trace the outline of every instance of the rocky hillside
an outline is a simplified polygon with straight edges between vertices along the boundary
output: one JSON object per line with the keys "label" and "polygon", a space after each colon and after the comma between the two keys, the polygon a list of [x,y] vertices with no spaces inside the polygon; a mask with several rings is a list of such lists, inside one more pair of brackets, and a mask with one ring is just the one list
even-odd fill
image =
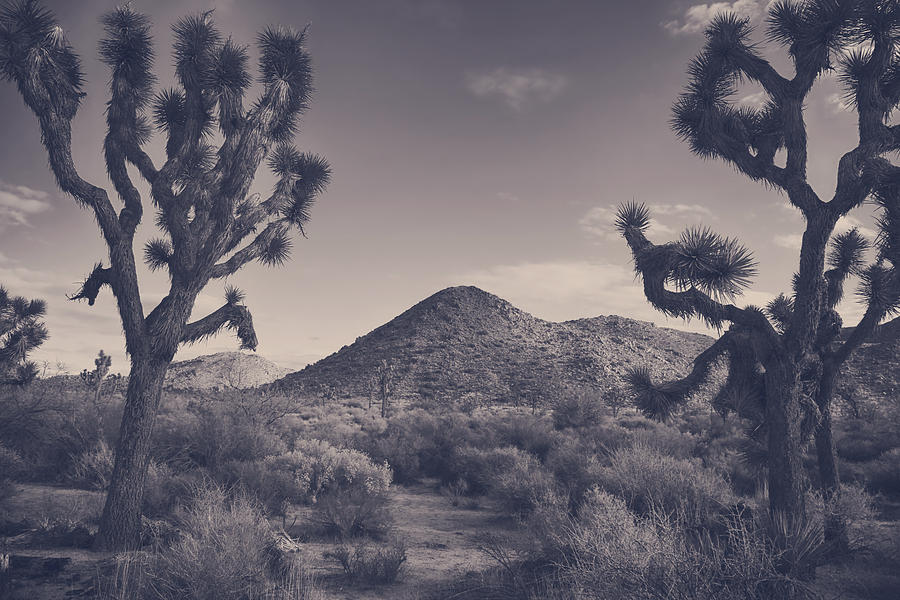
{"label": "rocky hillside", "polygon": [[646,364],[660,380],[684,372],[694,357],[713,341],[707,336],[658,327],[653,324],[615,316],[590,318],[558,323],[541,320],[476,287],[454,287],[440,291],[343,349],[300,371],[288,375],[273,385],[304,394],[317,394],[325,386],[333,386],[337,392],[366,396],[382,359],[394,367],[397,397],[430,397],[456,400],[474,396],[482,401],[515,400],[530,401],[531,396],[552,397],[554,391],[566,386],[600,391],[619,383],[628,368]]}
{"label": "rocky hillside", "polygon": [[191,389],[208,390],[234,388],[250,388],[270,383],[286,375],[290,370],[279,366],[266,358],[250,352],[224,352],[215,354],[202,356],[190,360],[174,363],[169,367],[165,382],[166,387],[172,389]]}
{"label": "rocky hillside", "polygon": [[[889,401],[900,402],[900,318],[896,318],[879,326],[871,342],[863,345],[855,351],[842,371],[843,380],[839,385],[839,392],[845,395],[857,395],[859,399],[880,402]],[[848,335],[852,328],[844,330],[844,335]]]}

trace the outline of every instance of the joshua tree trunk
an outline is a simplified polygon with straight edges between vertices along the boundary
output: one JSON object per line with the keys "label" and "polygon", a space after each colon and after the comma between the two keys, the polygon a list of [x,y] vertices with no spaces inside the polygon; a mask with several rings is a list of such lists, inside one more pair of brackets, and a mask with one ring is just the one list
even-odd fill
{"label": "joshua tree trunk", "polygon": [[771,511],[788,511],[797,516],[805,515],[804,476],[801,446],[799,392],[795,368],[790,361],[780,360],[766,366],[767,370],[765,379],[766,397],[766,418],[768,437],[768,481],[769,503]]}
{"label": "joshua tree trunk", "polygon": [[170,361],[133,357],[118,444],[116,450],[116,460],[101,521],[101,527],[95,539],[95,548],[100,549],[134,549],[140,547],[141,519],[141,509],[145,477],[149,460],[150,440],[156,413],[159,406],[164,379]]}
{"label": "joshua tree trunk", "polygon": [[835,454],[835,449],[832,431],[832,415],[831,400],[838,373],[837,368],[830,368],[826,365],[819,383],[816,400],[820,413],[820,417],[814,434],[820,480],[820,485],[826,509],[824,528],[825,539],[838,551],[844,550],[849,547],[847,524],[840,515],[829,509],[840,491],[840,479]]}

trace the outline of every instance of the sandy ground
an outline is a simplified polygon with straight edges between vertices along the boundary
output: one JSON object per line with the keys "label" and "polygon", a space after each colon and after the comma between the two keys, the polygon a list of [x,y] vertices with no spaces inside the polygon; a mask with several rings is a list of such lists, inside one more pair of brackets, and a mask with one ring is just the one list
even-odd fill
{"label": "sandy ground", "polygon": [[432,481],[408,486],[394,486],[391,491],[391,508],[395,521],[393,534],[406,542],[408,558],[400,581],[390,585],[361,587],[346,578],[341,567],[335,560],[324,558],[324,553],[335,548],[335,542],[326,540],[312,540],[302,544],[305,560],[328,599],[343,600],[397,599],[402,600],[422,597],[464,574],[492,566],[491,560],[479,549],[484,534],[510,535],[515,532],[515,524],[501,515],[489,504],[480,503],[475,509],[462,506],[453,507],[449,498],[436,492]]}

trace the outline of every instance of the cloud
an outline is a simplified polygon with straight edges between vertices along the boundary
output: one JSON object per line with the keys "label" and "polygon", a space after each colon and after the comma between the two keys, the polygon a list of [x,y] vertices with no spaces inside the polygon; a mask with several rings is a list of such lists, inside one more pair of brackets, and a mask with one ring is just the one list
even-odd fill
{"label": "cloud", "polygon": [[851,102],[847,100],[845,94],[839,93],[832,93],[826,97],[826,103],[833,113],[834,114],[839,114],[853,110],[853,106]]}
{"label": "cloud", "polygon": [[[856,217],[851,215],[845,215],[839,219],[835,226],[833,235],[843,233],[853,228],[857,228],[860,234],[869,240],[874,241],[878,234],[875,230],[868,226],[862,221]],[[792,250],[799,251],[802,246],[802,233],[792,233],[773,236],[773,243],[778,246]]]}
{"label": "cloud", "polygon": [[51,205],[47,200],[50,194],[19,185],[13,185],[0,180],[0,227],[9,226],[28,226],[30,217],[49,209]]}
{"label": "cloud", "polygon": [[533,104],[550,102],[563,93],[568,84],[566,76],[541,69],[516,69],[499,68],[488,72],[466,74],[465,82],[467,89],[477,97],[498,99],[514,110],[520,111]]}
{"label": "cloud", "polygon": [[[699,220],[716,218],[709,208],[695,204],[680,204],[657,203],[649,205],[651,216],[651,224],[647,234],[651,237],[662,238],[673,238],[677,233],[676,229],[663,222],[659,217],[676,217],[684,224],[689,224]],[[597,239],[608,240],[618,240],[620,235],[614,226],[616,211],[614,205],[592,207],[579,221],[579,225],[586,234]]]}
{"label": "cloud", "polygon": [[736,0],[732,2],[719,2],[695,4],[687,8],[684,14],[678,19],[672,20],[663,24],[664,28],[674,35],[685,34],[694,34],[702,32],[713,18],[722,13],[729,12],[754,19],[762,15],[770,3],[765,0]]}
{"label": "cloud", "polygon": [[767,93],[763,91],[760,91],[755,93],[746,95],[740,98],[737,103],[739,105],[746,106],[751,108],[760,109],[764,107],[770,98]]}
{"label": "cloud", "polygon": [[513,203],[517,203],[521,202],[521,198],[514,194],[513,193],[501,191],[496,194],[496,198],[502,202]]}
{"label": "cloud", "polygon": [[783,248],[800,251],[802,244],[802,234],[785,234],[783,235],[778,235],[774,236],[773,241],[774,244]]}

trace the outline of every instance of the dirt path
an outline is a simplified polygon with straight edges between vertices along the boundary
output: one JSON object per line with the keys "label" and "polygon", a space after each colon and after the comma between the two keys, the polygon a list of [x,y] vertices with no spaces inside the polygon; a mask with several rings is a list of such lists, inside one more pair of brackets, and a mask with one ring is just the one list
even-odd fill
{"label": "dirt path", "polygon": [[399,581],[391,585],[363,587],[348,582],[340,566],[333,560],[324,558],[323,554],[336,546],[333,542],[311,541],[303,544],[305,559],[313,571],[329,600],[415,599],[470,571],[479,571],[491,565],[490,559],[479,550],[480,540],[486,533],[503,534],[511,533],[515,528],[514,524],[503,518],[491,505],[482,505],[474,509],[452,505],[449,498],[438,493],[431,482],[409,486],[394,486],[391,491],[391,506],[395,521],[395,533],[406,542],[408,559],[405,572]]}

